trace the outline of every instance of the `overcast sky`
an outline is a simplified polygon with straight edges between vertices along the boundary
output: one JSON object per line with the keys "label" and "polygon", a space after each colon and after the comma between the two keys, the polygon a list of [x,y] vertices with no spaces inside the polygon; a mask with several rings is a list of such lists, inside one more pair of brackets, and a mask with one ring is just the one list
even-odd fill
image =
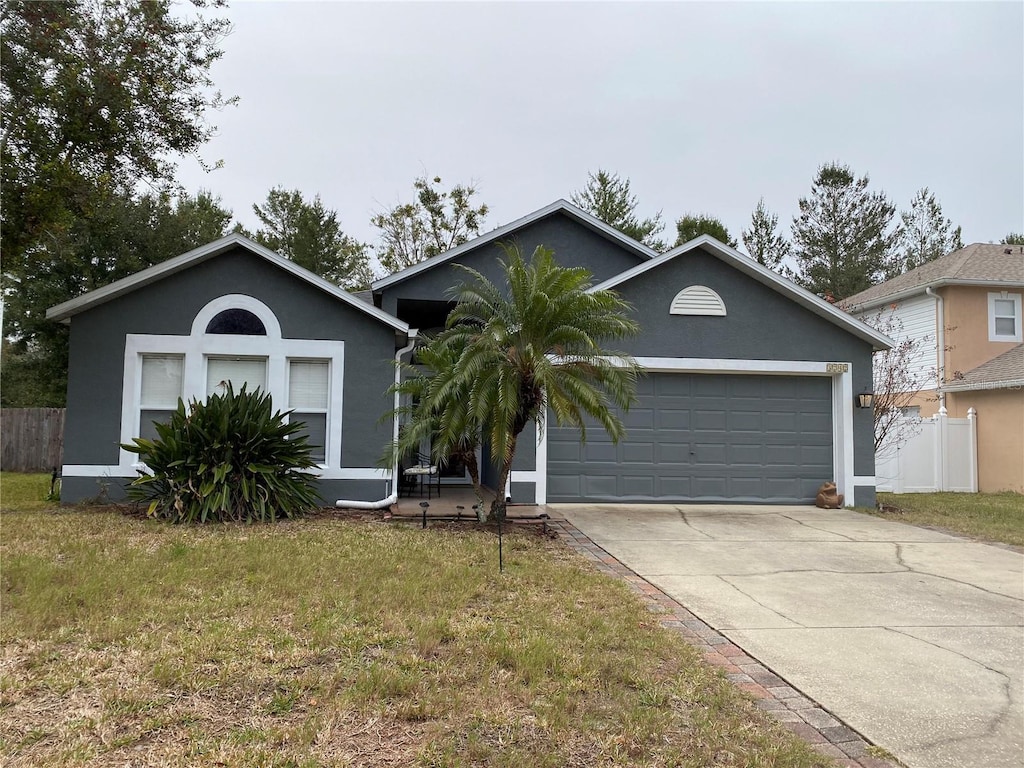
{"label": "overcast sky", "polygon": [[223,159],[225,167],[207,175],[191,160],[182,162],[178,179],[191,191],[211,189],[247,227],[257,225],[251,209],[275,184],[297,189],[336,210],[347,233],[370,243],[377,239],[369,218],[374,212],[412,198],[412,181],[419,175],[441,176],[446,184],[474,182],[491,210],[483,231],[505,224],[581,188],[590,172],[603,167],[630,179],[642,217],[663,211],[668,242],[674,239],[674,220],[686,212],[706,212],[721,218],[737,240],[760,196],[787,228],[821,163],[842,161],[905,209],[919,187],[929,186],[968,242],[997,240],[1010,231],[1024,231],[1024,3],[448,3],[236,2],[227,11],[235,27],[212,74],[222,92],[240,96],[240,105],[213,116],[220,133],[204,150],[205,159]]}

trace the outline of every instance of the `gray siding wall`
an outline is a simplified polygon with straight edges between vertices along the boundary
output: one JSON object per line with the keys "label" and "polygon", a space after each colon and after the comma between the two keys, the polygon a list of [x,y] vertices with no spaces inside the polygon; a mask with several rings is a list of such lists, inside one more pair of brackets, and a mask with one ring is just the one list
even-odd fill
{"label": "gray siding wall", "polygon": [[[127,497],[126,489],[131,479],[117,478],[67,477],[62,479],[61,500],[65,503],[101,503],[125,501]],[[372,501],[382,499],[389,494],[390,484],[380,480],[318,480],[317,489],[323,506],[333,506],[338,499]]]}
{"label": "gray siding wall", "polygon": [[[527,259],[539,244],[554,250],[557,261],[564,266],[584,266],[593,274],[595,284],[635,266],[643,261],[641,257],[562,213],[556,213],[520,229],[502,242],[516,242]],[[392,315],[396,315],[398,299],[439,300],[447,298],[447,290],[468,278],[450,262],[425,271],[384,290],[381,295],[381,307]],[[497,260],[505,255],[497,243],[488,243],[457,258],[455,262],[476,270],[498,285],[504,284],[503,274]]]}
{"label": "gray siding wall", "polygon": [[[638,356],[771,360],[844,361],[852,363],[854,394],[872,389],[871,345],[867,343],[701,249],[695,249],[618,286],[617,291],[634,306],[634,316],[643,329],[640,335],[617,345],[622,351]],[[669,315],[669,306],[679,290],[691,285],[704,285],[718,292],[726,307],[727,315],[723,317]],[[874,475],[873,427],[871,411],[854,408],[855,475]]]}
{"label": "gray siding wall", "polygon": [[[126,334],[190,335],[192,321],[201,308],[219,296],[235,293],[253,296],[268,305],[278,318],[284,338],[311,339],[340,339],[345,341],[344,408],[342,419],[342,462],[344,467],[374,467],[391,433],[390,424],[378,424],[379,416],[392,407],[392,400],[384,394],[394,378],[394,330],[240,248],[239,248],[75,316],[72,320],[64,462],[68,464],[117,464],[120,433],[121,397]],[[355,492],[367,485],[366,498],[384,484],[379,481],[346,482]]]}

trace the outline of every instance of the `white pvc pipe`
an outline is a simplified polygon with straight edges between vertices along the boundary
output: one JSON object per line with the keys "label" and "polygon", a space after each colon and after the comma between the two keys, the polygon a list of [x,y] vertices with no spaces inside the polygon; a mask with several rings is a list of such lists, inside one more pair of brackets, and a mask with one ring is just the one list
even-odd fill
{"label": "white pvc pipe", "polygon": [[[391,488],[397,489],[386,497],[376,501],[346,500],[342,499],[336,501],[336,508],[343,508],[375,510],[389,507],[397,501],[398,476],[399,468],[397,460],[392,468]],[[417,329],[410,329],[408,336],[408,344],[395,352],[395,384],[394,407],[395,413],[393,427],[393,441],[397,442],[399,435],[399,420],[400,394],[397,390],[397,386],[401,380],[401,369],[399,364],[403,355],[413,350],[416,341]]]}
{"label": "white pvc pipe", "polygon": [[343,508],[373,510],[388,508],[397,501],[397,495],[394,493],[384,499],[373,501],[339,500],[336,503],[336,507]]}
{"label": "white pvc pipe", "polygon": [[937,385],[940,401],[940,411],[945,412],[946,399],[943,387],[945,380],[945,371],[944,304],[943,297],[930,287],[926,287],[926,294],[931,296],[936,300],[937,320],[937,327],[936,331],[938,352],[937,367]]}

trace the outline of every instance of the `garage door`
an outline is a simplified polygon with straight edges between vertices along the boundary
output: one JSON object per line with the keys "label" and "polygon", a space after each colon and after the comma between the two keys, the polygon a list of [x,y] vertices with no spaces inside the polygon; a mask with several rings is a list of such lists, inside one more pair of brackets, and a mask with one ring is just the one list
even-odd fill
{"label": "garage door", "polygon": [[628,431],[624,440],[614,445],[599,426],[588,427],[586,444],[580,442],[578,430],[552,425],[548,431],[548,502],[615,501],[670,501],[795,503],[813,501],[820,483],[833,478],[832,391],[831,379],[824,377],[655,373],[638,381],[638,402],[622,417]]}

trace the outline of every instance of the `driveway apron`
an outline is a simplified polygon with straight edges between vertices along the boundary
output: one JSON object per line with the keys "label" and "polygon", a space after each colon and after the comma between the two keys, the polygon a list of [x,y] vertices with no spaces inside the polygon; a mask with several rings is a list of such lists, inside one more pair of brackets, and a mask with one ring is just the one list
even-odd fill
{"label": "driveway apron", "polygon": [[631,505],[551,505],[559,513],[602,548],[676,600],[826,709],[912,768],[1020,768],[1024,763],[1024,554],[846,510],[822,510],[807,506]]}

